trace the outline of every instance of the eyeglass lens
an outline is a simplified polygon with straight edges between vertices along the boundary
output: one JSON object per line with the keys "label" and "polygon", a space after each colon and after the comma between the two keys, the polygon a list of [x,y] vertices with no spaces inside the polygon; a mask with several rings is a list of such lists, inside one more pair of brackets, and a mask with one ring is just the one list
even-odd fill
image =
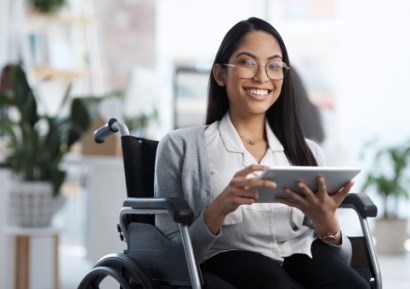
{"label": "eyeglass lens", "polygon": [[[285,63],[277,62],[271,62],[266,64],[265,69],[267,75],[270,79],[275,80],[280,80],[284,78],[287,72],[288,68]],[[236,69],[238,77],[243,78],[253,78],[256,74],[259,68],[259,66],[255,63],[251,63],[253,64],[246,63],[248,64],[239,64],[234,66]]]}

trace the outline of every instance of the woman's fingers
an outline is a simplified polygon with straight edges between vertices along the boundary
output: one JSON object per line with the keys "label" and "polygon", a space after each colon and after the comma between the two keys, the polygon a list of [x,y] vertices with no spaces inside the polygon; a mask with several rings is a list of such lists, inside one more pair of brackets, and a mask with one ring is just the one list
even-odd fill
{"label": "woman's fingers", "polygon": [[317,184],[318,188],[317,197],[322,200],[325,198],[328,193],[327,190],[326,184],[323,176],[319,176],[317,179]]}
{"label": "woman's fingers", "polygon": [[231,191],[234,195],[245,198],[250,198],[255,200],[259,198],[259,194],[257,189],[258,187],[262,187],[274,189],[276,188],[276,183],[269,181],[256,178],[245,179],[241,178],[237,178],[232,180],[230,185],[231,189]]}
{"label": "woman's fingers", "polygon": [[260,171],[263,171],[269,168],[270,167],[264,166],[266,165],[253,164],[237,172],[234,176],[235,177],[246,177],[250,174]]}
{"label": "woman's fingers", "polygon": [[248,187],[252,188],[261,187],[272,188],[272,189],[276,188],[276,183],[271,181],[265,180],[258,178],[241,178],[237,177],[233,179],[232,180],[230,184],[233,186],[243,188]]}
{"label": "woman's fingers", "polygon": [[336,201],[338,204],[339,205],[341,204],[343,200],[350,191],[354,184],[354,182],[352,181],[348,181],[343,188],[334,194],[332,194],[332,196]]}
{"label": "woman's fingers", "polygon": [[316,197],[315,192],[311,190],[311,188],[302,181],[298,181],[297,184],[297,186],[303,193],[300,195],[304,196],[304,199],[314,200]]}
{"label": "woman's fingers", "polygon": [[302,208],[302,204],[306,203],[305,202],[300,194],[297,193],[293,191],[288,188],[284,189],[284,191],[291,197],[287,198],[277,197],[274,199],[279,203],[280,203],[300,209]]}
{"label": "woman's fingers", "polygon": [[298,189],[301,193],[288,188],[284,191],[289,195],[289,199],[277,199],[278,202],[300,209],[313,223],[325,225],[333,226],[334,220],[335,212],[351,189],[353,185],[353,181],[347,182],[342,189],[335,193],[333,192],[328,192],[325,180],[323,177],[318,177],[317,182],[317,187],[316,191],[313,190],[303,182],[298,182],[297,185]]}
{"label": "woman's fingers", "polygon": [[289,188],[285,188],[284,191],[291,197],[288,199],[277,199],[282,203],[299,208],[300,209],[311,207],[318,204],[323,203],[327,194],[326,187],[323,177],[318,177],[318,191],[316,192],[314,191],[307,185],[302,181],[298,181],[296,184],[298,191],[293,190]]}
{"label": "woman's fingers", "polygon": [[[259,198],[259,194],[257,190],[258,187],[262,187],[274,189],[276,188],[276,183],[266,180],[261,179],[257,177],[248,177],[252,174],[258,171],[264,171],[269,167],[262,165],[255,164],[247,167],[242,170],[238,171],[234,176],[229,185],[227,189],[228,193],[234,197],[236,201],[243,203],[243,199],[242,201],[241,198],[255,200]],[[245,203],[248,203],[248,200],[245,200]]]}
{"label": "woman's fingers", "polygon": [[291,196],[297,200],[302,201],[306,201],[310,204],[320,202],[324,202],[327,196],[329,196],[329,193],[327,192],[327,188],[325,180],[321,175],[317,179],[317,191],[312,190],[308,185],[302,181],[298,181],[296,184],[297,188],[303,193],[298,193],[291,190],[289,192]]}
{"label": "woman's fingers", "polygon": [[256,188],[261,187],[269,188],[274,189],[276,188],[276,183],[268,180],[264,180],[257,177],[250,177],[248,176],[258,171],[265,171],[268,167],[263,165],[253,164],[237,172],[234,176],[230,183],[230,186],[237,189],[236,192],[244,197],[258,198],[258,193]]}

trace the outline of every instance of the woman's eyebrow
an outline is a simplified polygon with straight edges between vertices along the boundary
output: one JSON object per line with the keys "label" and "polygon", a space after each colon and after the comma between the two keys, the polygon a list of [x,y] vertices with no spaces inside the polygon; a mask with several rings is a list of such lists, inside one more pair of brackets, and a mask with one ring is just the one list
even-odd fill
{"label": "woman's eyebrow", "polygon": [[268,60],[275,59],[277,58],[282,59],[282,56],[278,54],[274,54],[276,55],[272,55],[272,56],[268,58]]}
{"label": "woman's eyebrow", "polygon": [[[234,57],[238,57],[244,55],[248,56],[255,59],[259,59],[260,58],[255,55],[249,52],[243,51],[245,52],[240,52]],[[278,58],[282,59],[282,56],[279,54],[275,54],[267,58],[269,60],[273,59]]]}
{"label": "woman's eyebrow", "polygon": [[239,52],[236,56],[237,57],[241,57],[239,56],[245,55],[255,59],[259,58],[257,56],[249,52],[245,52],[247,51],[243,52]]}

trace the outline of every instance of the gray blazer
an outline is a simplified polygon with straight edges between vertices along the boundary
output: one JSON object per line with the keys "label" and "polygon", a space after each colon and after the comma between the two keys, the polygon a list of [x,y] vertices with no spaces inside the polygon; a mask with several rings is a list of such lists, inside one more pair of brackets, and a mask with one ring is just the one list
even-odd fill
{"label": "gray blazer", "polygon": [[[219,235],[213,235],[208,229],[205,223],[202,215],[207,205],[211,203],[212,199],[211,194],[210,173],[205,144],[205,130],[207,126],[198,126],[200,127],[178,129],[173,131],[168,134],[160,141],[157,152],[154,190],[156,197],[175,197],[184,198],[194,211],[194,221],[189,229],[193,245],[199,262],[204,261],[205,254],[212,246]],[[178,225],[174,223],[170,217],[166,215],[156,215],[156,225],[169,239],[181,243]],[[338,246],[330,245],[335,250],[348,262],[350,262],[351,256],[351,244],[348,238],[342,234],[342,245]],[[311,146],[310,142],[307,143]]]}

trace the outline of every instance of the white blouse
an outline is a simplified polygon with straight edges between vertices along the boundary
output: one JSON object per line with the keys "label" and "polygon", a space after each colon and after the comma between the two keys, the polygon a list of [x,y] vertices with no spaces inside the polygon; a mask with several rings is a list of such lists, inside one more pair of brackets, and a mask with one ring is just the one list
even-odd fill
{"label": "white blouse", "polygon": [[[277,203],[255,203],[251,205],[243,205],[233,212],[226,216],[220,235],[217,239],[206,257],[207,259],[220,252],[234,249],[258,252],[276,260],[283,261],[283,258],[299,252],[311,256],[311,245],[315,238],[314,232],[311,226],[304,224],[304,215],[299,209],[290,207],[286,205]],[[213,199],[222,192],[237,171],[257,162],[253,156],[247,151],[242,142],[227,113],[221,120],[210,125],[205,132],[206,144],[211,176],[211,188]],[[283,147],[270,128],[268,123],[266,123],[267,136],[269,147],[260,164],[268,166],[289,166],[290,164],[285,155]],[[311,141],[307,141],[319,165],[324,165],[324,156],[319,146]]]}

